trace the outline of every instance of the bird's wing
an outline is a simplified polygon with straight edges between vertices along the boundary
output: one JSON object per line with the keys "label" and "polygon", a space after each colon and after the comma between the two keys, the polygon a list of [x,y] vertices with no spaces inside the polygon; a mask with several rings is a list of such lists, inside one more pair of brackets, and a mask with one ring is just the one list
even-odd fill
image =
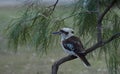
{"label": "bird's wing", "polygon": [[77,53],[77,52],[81,52],[84,51],[83,45],[82,44],[79,38],[78,38],[74,36],[71,37],[63,41],[63,44],[64,48],[70,51],[73,51]]}
{"label": "bird's wing", "polygon": [[[82,52],[84,50],[81,50],[82,48],[81,49],[79,45],[79,48],[75,47],[78,45],[77,43],[73,43],[69,42],[71,43],[64,44],[65,49],[70,50],[68,51],[73,51],[75,55],[76,56],[82,60],[85,66],[88,66],[86,67],[90,66],[90,63],[89,62],[84,55],[82,55],[78,52]],[[75,44],[77,45],[75,46],[74,44]]]}
{"label": "bird's wing", "polygon": [[73,51],[77,57],[81,59],[85,64],[86,66],[90,66],[90,64],[84,55],[80,54],[80,53],[85,51],[81,42],[80,39],[74,36],[71,37],[63,41],[63,44],[64,48],[70,51]]}

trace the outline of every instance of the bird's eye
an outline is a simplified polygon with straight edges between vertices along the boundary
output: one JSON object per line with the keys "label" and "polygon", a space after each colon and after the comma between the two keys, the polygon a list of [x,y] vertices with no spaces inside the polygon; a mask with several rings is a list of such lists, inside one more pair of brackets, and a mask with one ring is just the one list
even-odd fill
{"label": "bird's eye", "polygon": [[74,31],[72,31],[70,32],[74,34]]}

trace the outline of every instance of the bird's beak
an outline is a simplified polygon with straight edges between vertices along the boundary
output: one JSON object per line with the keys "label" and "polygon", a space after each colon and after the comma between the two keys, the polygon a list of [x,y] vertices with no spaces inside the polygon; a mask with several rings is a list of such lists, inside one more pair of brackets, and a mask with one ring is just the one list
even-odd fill
{"label": "bird's beak", "polygon": [[52,34],[60,35],[62,33],[58,31],[59,32],[52,32]]}

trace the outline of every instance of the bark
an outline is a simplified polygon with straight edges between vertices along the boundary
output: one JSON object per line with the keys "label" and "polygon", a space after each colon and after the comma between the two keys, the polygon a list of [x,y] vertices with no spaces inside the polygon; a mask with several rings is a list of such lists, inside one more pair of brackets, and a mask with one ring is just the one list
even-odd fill
{"label": "bark", "polygon": [[66,62],[77,58],[76,56],[69,55],[65,57],[64,57],[57,61],[52,65],[52,74],[57,74],[58,69],[60,65]]}

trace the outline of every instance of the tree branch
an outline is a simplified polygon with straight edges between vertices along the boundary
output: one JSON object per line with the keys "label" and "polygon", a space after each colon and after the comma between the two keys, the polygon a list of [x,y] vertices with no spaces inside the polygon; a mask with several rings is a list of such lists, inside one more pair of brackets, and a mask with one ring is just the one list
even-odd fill
{"label": "tree branch", "polygon": [[52,9],[52,11],[54,11],[59,1],[60,0],[56,0],[56,2],[52,5],[48,6],[48,8],[54,7]]}
{"label": "tree branch", "polygon": [[99,0],[97,2],[98,7],[97,7],[99,12],[98,13],[97,24],[97,42],[102,42],[102,22],[98,22],[101,18],[98,17],[102,16],[100,14],[100,7]]}
{"label": "tree branch", "polygon": [[105,46],[103,45],[110,43],[112,40],[116,40],[115,39],[120,37],[120,33],[117,33],[115,34],[107,40],[102,42],[99,42],[94,45],[91,47],[87,49],[86,50],[84,54],[88,54],[89,53],[100,47]]}
{"label": "tree branch", "polygon": [[113,0],[111,3],[104,11],[99,17],[98,23],[102,23],[103,18],[107,12],[111,9],[116,2],[116,0]]}
{"label": "tree branch", "polygon": [[52,74],[57,74],[57,72],[60,64],[61,65],[63,63],[74,59],[78,57],[75,56],[69,55],[55,62],[52,66]]}
{"label": "tree branch", "polygon": [[57,1],[53,4],[47,7],[49,10],[50,8],[50,15],[53,13],[59,1],[60,0],[55,0]]}
{"label": "tree branch", "polygon": [[57,5],[59,0],[57,0],[53,6],[54,6],[53,9],[54,12],[56,6]]}
{"label": "tree branch", "polygon": [[[100,15],[100,14],[98,14],[99,17],[98,17],[98,25],[97,25],[97,31],[99,32],[97,33],[97,39],[98,39],[98,42],[102,42],[102,30],[101,30],[102,29],[102,21],[104,17],[110,9],[110,8],[112,8],[113,6],[116,3],[116,0],[113,0],[110,5],[104,10],[104,12]],[[98,4],[98,7],[99,7],[99,4]],[[99,0],[98,0],[99,1]],[[99,3],[99,2],[98,2]]]}

